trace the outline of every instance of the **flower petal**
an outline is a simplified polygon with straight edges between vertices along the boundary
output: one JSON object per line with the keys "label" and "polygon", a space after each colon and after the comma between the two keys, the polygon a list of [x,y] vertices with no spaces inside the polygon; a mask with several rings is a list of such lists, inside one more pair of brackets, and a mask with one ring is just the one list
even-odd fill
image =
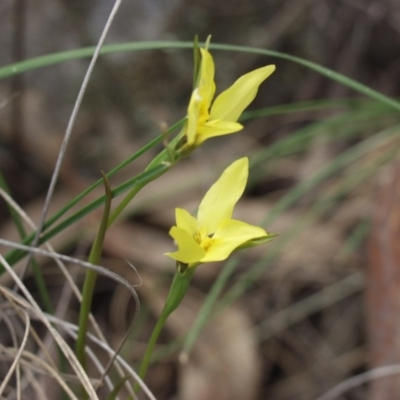
{"label": "flower petal", "polygon": [[205,107],[207,108],[207,114],[214,96],[216,88],[214,80],[215,71],[215,67],[213,59],[211,55],[206,49],[200,48],[201,54],[201,62],[199,80],[198,84],[199,92]]}
{"label": "flower petal", "polygon": [[199,93],[198,89],[195,89],[192,94],[190,100],[188,108],[188,116],[187,114],[188,120],[186,126],[186,130],[185,134],[187,143],[190,147],[194,144],[196,140],[198,124],[202,99]]}
{"label": "flower petal", "polygon": [[192,216],[189,212],[184,209],[180,208],[176,208],[175,212],[176,220],[176,226],[188,232],[193,238],[194,234],[198,231],[198,222],[196,218]]}
{"label": "flower petal", "polygon": [[275,65],[271,65],[257,69],[240,77],[232,86],[220,94],[215,100],[211,108],[209,120],[217,119],[229,121],[237,121],[245,108],[252,102],[256,95],[259,87],[262,82],[272,74],[275,69]]}
{"label": "flower petal", "polygon": [[164,254],[176,260],[186,264],[195,263],[199,261],[204,257],[206,253],[204,249],[200,246],[188,232],[178,227],[174,226],[170,230],[169,234],[173,237],[176,242],[178,246],[178,251],[173,253],[166,253]]}
{"label": "flower petal", "polygon": [[209,111],[216,89],[214,80],[215,68],[212,56],[206,49],[200,49],[201,53],[201,61],[198,84],[196,88],[192,93],[189,103],[188,110],[188,121],[186,127],[186,136],[187,144],[190,146],[194,145],[197,141],[198,127],[206,123],[209,117]]}
{"label": "flower petal", "polygon": [[221,223],[214,235],[212,245],[207,249],[207,253],[201,260],[201,262],[221,261],[227,259],[232,252],[245,243],[255,239],[267,238],[268,234],[264,229],[236,220],[226,220]]}
{"label": "flower petal", "polygon": [[230,219],[232,215],[233,209],[236,203],[243,194],[247,182],[248,174],[248,158],[244,157],[234,162],[224,171],[219,179],[213,184],[204,197],[200,204],[197,217],[199,226],[207,229],[207,235],[215,233],[217,228],[223,220]]}
{"label": "flower petal", "polygon": [[232,133],[237,132],[243,129],[242,125],[236,122],[222,121],[210,121],[203,126],[199,126],[197,132],[196,144],[199,145],[209,138],[213,137],[220,136]]}

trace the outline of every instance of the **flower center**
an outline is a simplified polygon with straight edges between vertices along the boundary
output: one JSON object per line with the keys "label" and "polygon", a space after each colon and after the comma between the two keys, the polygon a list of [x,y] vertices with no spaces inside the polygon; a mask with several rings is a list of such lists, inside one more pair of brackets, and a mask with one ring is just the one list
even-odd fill
{"label": "flower center", "polygon": [[206,252],[213,243],[213,239],[212,238],[213,234],[211,234],[207,235],[206,229],[202,228],[201,230],[196,232],[193,237],[194,237],[195,240]]}
{"label": "flower center", "polygon": [[204,238],[202,242],[200,244],[202,248],[206,251],[207,251],[212,244],[213,243],[213,239],[209,237],[205,237],[207,238]]}
{"label": "flower center", "polygon": [[193,237],[197,243],[201,245],[202,240],[201,238],[201,234],[198,230],[194,235]]}

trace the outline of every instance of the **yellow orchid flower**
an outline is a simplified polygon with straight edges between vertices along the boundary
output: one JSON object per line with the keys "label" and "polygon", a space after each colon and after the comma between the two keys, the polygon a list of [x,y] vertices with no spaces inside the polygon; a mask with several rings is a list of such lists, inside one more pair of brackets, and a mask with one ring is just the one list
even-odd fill
{"label": "yellow orchid flower", "polygon": [[216,87],[214,80],[215,67],[213,59],[210,53],[206,49],[200,48],[201,54],[201,62],[199,74],[199,79],[197,88],[193,92],[189,103],[188,112],[188,121],[186,127],[186,140],[189,147],[197,146],[209,138],[236,132],[244,128],[237,121],[244,110],[254,99],[261,83],[273,73],[275,69],[274,65],[266,66],[255,70],[240,77],[233,85],[223,92],[212,102],[215,93]]}
{"label": "yellow orchid flower", "polygon": [[232,252],[240,247],[249,247],[253,245],[264,243],[272,239],[275,235],[268,233],[263,229],[231,218],[235,204],[243,194],[248,178],[248,158],[244,157],[232,163],[208,191],[199,206],[197,219],[185,210],[180,208],[176,208],[176,226],[171,227],[170,234],[178,244],[178,251],[166,255],[182,263],[195,266],[201,263],[225,260]]}

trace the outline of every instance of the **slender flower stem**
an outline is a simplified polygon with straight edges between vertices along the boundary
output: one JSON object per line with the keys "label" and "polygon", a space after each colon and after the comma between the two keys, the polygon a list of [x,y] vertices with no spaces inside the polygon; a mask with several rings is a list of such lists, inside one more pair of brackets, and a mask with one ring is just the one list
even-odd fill
{"label": "slender flower stem", "polygon": [[125,197],[113,211],[110,216],[107,223],[108,228],[116,219],[126,207],[129,203],[143,187],[147,185],[148,182],[144,182],[141,184],[139,184],[132,188],[129,192]]}
{"label": "slender flower stem", "polygon": [[[97,276],[97,272],[87,269],[82,294],[82,301],[80,311],[78,336],[76,344],[76,352],[78,359],[85,370],[86,370],[85,348],[89,316],[91,308],[95,284]],[[103,215],[97,236],[91,250],[88,261],[93,264],[98,264],[100,259],[107,227],[107,223],[109,216],[111,205],[112,195],[109,183],[104,173],[102,173],[104,181],[106,194],[106,200]]]}
{"label": "slender flower stem", "polygon": [[136,195],[139,191],[149,183],[165,173],[179,160],[175,158],[178,156],[174,151],[175,146],[182,136],[182,133],[181,133],[168,144],[166,148],[159,153],[150,163],[146,168],[144,172],[146,172],[159,165],[164,163],[169,167],[163,170],[156,176],[144,181],[140,184],[135,185],[113,211],[110,216],[108,222],[108,227],[113,223],[131,201]]}
{"label": "slender flower stem", "polygon": [[[156,324],[153,330],[147,345],[146,351],[144,356],[142,360],[139,372],[139,376],[143,379],[147,372],[155,345],[162,330],[167,319],[170,314],[164,309]],[[139,388],[138,384],[135,388],[135,392]]]}
{"label": "slender flower stem", "polygon": [[[193,265],[185,269],[183,273],[178,267],[175,274],[163,309],[150,337],[147,348],[140,367],[139,374],[140,378],[144,379],[146,375],[155,345],[167,319],[171,314],[179,306],[187,291],[197,265]],[[134,388],[136,392],[140,389],[137,383]]]}

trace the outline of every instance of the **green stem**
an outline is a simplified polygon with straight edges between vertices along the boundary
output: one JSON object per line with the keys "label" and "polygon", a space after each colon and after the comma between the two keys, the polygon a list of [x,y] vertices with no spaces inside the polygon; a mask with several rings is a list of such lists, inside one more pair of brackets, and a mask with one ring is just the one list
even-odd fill
{"label": "green stem", "polygon": [[[87,269],[82,294],[82,301],[80,310],[78,336],[76,344],[76,352],[78,359],[85,370],[86,370],[85,348],[87,331],[90,312],[92,304],[93,294],[97,276],[96,272],[92,270],[88,270]],[[98,264],[100,259],[107,227],[107,223],[109,216],[111,206],[112,194],[108,181],[104,173],[102,171],[106,194],[106,200],[103,215],[97,236],[91,250],[88,261],[93,264]]]}
{"label": "green stem", "polygon": [[[125,208],[141,189],[149,183],[150,182],[144,182],[140,184],[139,184],[132,188],[129,192],[125,197],[114,210],[111,214],[108,220],[108,227],[112,224]],[[162,175],[162,174],[167,171],[163,171],[160,175]]]}
{"label": "green stem", "polygon": [[[79,210],[57,225],[54,228],[43,233],[38,244],[42,244],[72,224],[102,205],[106,200],[106,196],[101,196],[101,197],[93,201]],[[140,185],[144,182],[148,183],[164,172],[166,172],[171,167],[163,165],[159,165],[152,170],[143,173],[131,179],[117,187],[112,192],[113,198],[125,192],[130,188]],[[11,250],[6,256],[7,261],[12,265],[16,263],[26,255],[26,251],[20,250]],[[23,240],[22,244],[29,245],[33,239],[34,233],[28,236]],[[4,268],[1,264],[0,269],[0,275],[4,272]]]}
{"label": "green stem", "polygon": [[[154,328],[149,340],[145,354],[142,360],[139,372],[139,377],[143,380],[145,377],[150,364],[151,358],[155,345],[167,319],[171,314],[179,306],[187,291],[197,265],[194,265],[189,268],[187,268],[182,272],[178,267],[175,273],[166,301],[160,316]],[[139,384],[137,383],[134,388],[136,393],[139,389]]]}
{"label": "green stem", "polygon": [[[77,203],[100,184],[103,181],[100,179],[71,201],[58,212],[48,219],[44,225],[44,230],[39,242],[41,244],[46,241],[86,215],[90,212],[104,204],[105,200],[105,195],[93,201],[76,212],[65,220],[61,222],[51,230],[48,229]],[[119,196],[131,188],[141,184],[144,181],[149,182],[170,169],[165,165],[156,165],[154,169],[146,171],[120,185],[112,191],[113,197]],[[144,153],[161,141],[168,135],[179,128],[185,123],[186,118],[183,118],[168,129],[147,145],[112,170],[107,175],[108,178],[114,175],[127,165],[135,160]],[[26,251],[16,250],[12,250],[6,256],[7,261],[12,265],[16,263],[26,255]],[[22,244],[29,245],[35,236],[35,231],[24,238]],[[181,138],[181,134],[172,140],[171,145]],[[0,276],[4,271],[3,266],[0,266]],[[164,152],[162,152],[154,159],[156,160]]]}
{"label": "green stem", "polygon": [[[169,317],[170,313],[167,313],[164,308],[153,330],[147,345],[146,351],[141,363],[139,373],[140,379],[144,379],[148,369],[153,351],[156,343],[161,332],[168,317]],[[140,385],[136,384],[135,387],[135,391],[137,391]]]}
{"label": "green stem", "polygon": [[182,136],[182,130],[167,146],[167,147],[158,154],[149,164],[144,171],[144,173],[148,172],[157,167],[164,165],[166,168],[162,169],[159,174],[156,175],[150,179],[138,184],[131,189],[125,197],[114,210],[111,214],[108,221],[108,227],[113,223],[131,201],[136,195],[139,191],[149,183],[157,178],[162,175],[175,165],[178,160],[175,151],[175,147],[178,142]]}

